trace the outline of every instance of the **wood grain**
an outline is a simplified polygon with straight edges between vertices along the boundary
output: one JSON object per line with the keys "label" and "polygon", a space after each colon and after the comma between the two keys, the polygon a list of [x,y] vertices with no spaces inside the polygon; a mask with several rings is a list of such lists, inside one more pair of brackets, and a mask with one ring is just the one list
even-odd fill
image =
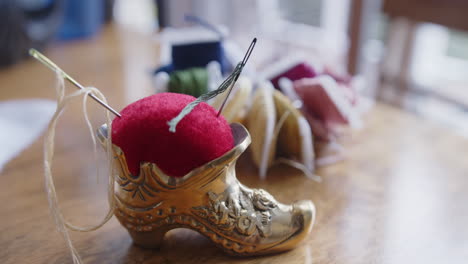
{"label": "wood grain", "polygon": [[[265,188],[280,201],[288,203],[300,199],[311,199],[316,203],[318,213],[316,226],[306,241],[296,249],[282,254],[255,258],[236,258],[227,256],[202,236],[192,231],[179,229],[169,232],[161,250],[146,250],[134,246],[125,230],[114,218],[100,230],[89,233],[71,233],[74,243],[86,263],[464,263],[468,257],[468,176],[468,140],[447,129],[383,104],[378,104],[365,119],[365,127],[344,140],[347,157],[346,161],[321,169],[317,173],[323,177],[323,183],[318,183],[308,180],[297,171],[283,166],[276,167],[270,171],[267,181],[259,181],[248,154],[242,157],[237,168],[240,181],[251,187]],[[1,184],[0,263],[71,263],[70,256],[49,215],[43,177],[41,138],[4,168],[0,175]],[[148,72],[157,64],[158,48],[149,38],[110,26],[100,36],[90,40],[57,44],[45,52],[70,74],[85,85],[93,84],[106,94],[111,105],[117,109],[140,97],[150,94],[152,90]],[[61,206],[67,218],[76,223],[91,224],[103,217],[107,209],[104,176],[97,183],[92,146],[81,116],[80,104],[76,103],[70,107],[59,124],[54,172]],[[31,60],[0,72],[0,100],[36,97],[54,98],[54,75],[37,62]],[[91,102],[92,121],[96,126],[103,122],[102,108]],[[100,152],[97,160],[102,163],[105,156]]]}
{"label": "wood grain", "polygon": [[466,14],[468,10],[468,2],[461,0],[432,0],[428,1],[420,0],[383,0],[383,12],[392,17],[404,17],[417,22],[426,22],[439,24],[448,27],[466,31],[468,28],[468,23],[466,18]]}

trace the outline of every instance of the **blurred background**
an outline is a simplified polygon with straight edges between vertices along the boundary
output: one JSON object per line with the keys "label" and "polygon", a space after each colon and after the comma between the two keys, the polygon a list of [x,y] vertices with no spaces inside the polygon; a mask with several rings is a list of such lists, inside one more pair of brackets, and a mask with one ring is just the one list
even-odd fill
{"label": "blurred background", "polygon": [[55,44],[93,38],[102,33],[103,28],[111,24],[147,35],[157,36],[159,31],[168,27],[174,28],[190,26],[194,24],[183,18],[188,14],[200,17],[211,24],[222,25],[228,30],[230,39],[238,43],[248,43],[252,36],[257,36],[261,41],[260,48],[256,49],[253,64],[258,68],[270,64],[281,57],[299,53],[318,58],[327,66],[338,72],[364,76],[366,85],[361,93],[369,97],[390,103],[433,119],[468,136],[468,31],[468,21],[464,16],[468,8],[468,2],[459,0],[442,1],[402,0],[387,1],[379,0],[292,0],[288,1],[274,0],[237,1],[181,0],[172,1],[140,0],[136,1],[120,0],[1,0],[0,5],[0,67],[7,68],[27,58],[27,51],[31,46],[43,50]]}
{"label": "blurred background", "polygon": [[[358,93],[370,102],[377,102],[363,121],[363,131],[344,138],[342,147],[335,144],[335,151],[346,154],[338,165],[318,168],[317,173],[324,180],[320,184],[306,179],[301,173],[277,165],[265,181],[259,180],[251,162],[238,167],[240,180],[248,186],[265,188],[281,201],[290,202],[296,199],[313,199],[318,209],[317,236],[311,234],[308,246],[284,255],[284,263],[292,263],[288,257],[313,252],[315,263],[346,263],[376,262],[393,263],[458,263],[464,263],[467,258],[467,194],[468,77],[468,0],[459,0],[0,0],[0,179],[5,187],[0,194],[4,201],[0,226],[0,260],[3,252],[14,258],[30,257],[34,263],[65,263],[70,260],[64,245],[47,214],[47,203],[43,188],[43,140],[39,140],[56,108],[55,74],[27,54],[31,47],[41,51],[82,84],[98,87],[106,96],[110,105],[118,111],[130,103],[156,92],[154,72],[169,65],[170,53],[165,37],[175,32],[185,39],[184,33],[200,27],[221,36],[230,55],[243,54],[255,36],[259,40],[243,74],[252,78],[285,58],[300,57],[314,66],[322,64],[321,70],[349,87],[353,76],[361,79]],[[89,131],[83,122],[81,101],[69,105],[57,126],[55,174],[60,199],[66,216],[76,222],[94,223],[107,207],[106,198],[107,180],[95,184],[96,167],[106,166],[105,154],[93,156]],[[73,235],[81,252],[96,263],[131,263],[154,254],[131,246],[130,239],[115,220],[105,233]],[[167,254],[154,253],[155,263],[193,261],[202,247],[194,246],[199,240],[186,244],[173,242],[174,249],[182,245],[183,252],[192,250],[193,254],[182,254],[175,249]],[[96,127],[104,122],[104,110],[92,101],[88,107],[91,121]],[[223,262],[222,254],[212,250],[201,261]],[[93,258],[104,252],[103,262]],[[77,90],[67,83],[67,93]],[[203,20],[187,19],[187,15]],[[236,64],[240,57],[233,56]]]}

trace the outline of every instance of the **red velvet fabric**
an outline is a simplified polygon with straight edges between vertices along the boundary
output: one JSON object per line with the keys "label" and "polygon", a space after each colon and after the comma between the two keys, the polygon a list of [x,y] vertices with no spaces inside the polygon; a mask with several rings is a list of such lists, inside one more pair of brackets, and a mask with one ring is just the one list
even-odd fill
{"label": "red velvet fabric", "polygon": [[172,93],[161,93],[144,98],[129,105],[121,111],[122,118],[116,117],[112,123],[112,137],[113,143],[121,148],[125,154],[130,172],[134,175],[138,175],[141,162],[150,162],[154,163],[169,176],[181,177],[198,167],[221,156],[228,151],[233,148],[234,142],[233,136],[229,125],[222,115],[216,118],[217,110],[205,103],[199,104],[191,113],[181,120],[176,129],[175,133],[170,132],[167,122],[179,114],[182,109],[195,98],[188,95]]}

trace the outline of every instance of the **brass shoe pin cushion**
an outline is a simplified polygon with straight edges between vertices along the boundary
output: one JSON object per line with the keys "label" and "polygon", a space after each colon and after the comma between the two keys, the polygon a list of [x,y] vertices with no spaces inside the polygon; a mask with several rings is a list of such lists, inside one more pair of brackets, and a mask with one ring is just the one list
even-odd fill
{"label": "brass shoe pin cushion", "polygon": [[[121,113],[122,117],[114,120],[112,124],[112,142],[114,158],[118,173],[115,191],[116,204],[115,215],[122,225],[127,229],[135,244],[149,248],[156,248],[161,245],[165,232],[175,228],[190,228],[207,237],[229,254],[247,256],[274,253],[291,249],[306,237],[311,230],[315,215],[315,209],[312,201],[299,201],[289,205],[280,204],[266,191],[259,189],[251,189],[241,184],[236,178],[235,167],[236,161],[249,145],[251,140],[248,132],[242,125],[235,123],[229,126],[222,116],[217,116],[215,109],[205,103],[200,104],[180,122],[175,133],[169,132],[167,126],[168,116],[173,117],[194,98],[183,94],[163,93],[148,97],[127,106]],[[98,137],[105,147],[108,136],[108,127],[104,125],[98,131]],[[204,158],[221,151],[216,158],[201,163]]]}
{"label": "brass shoe pin cushion", "polygon": [[[35,50],[31,50],[31,55],[56,72],[59,81],[57,109],[46,134],[44,159],[46,188],[50,207],[58,230],[63,236],[71,252],[74,263],[82,263],[77,251],[73,246],[67,230],[86,232],[98,229],[110,219],[113,212],[122,225],[126,228],[136,244],[145,247],[156,248],[161,245],[165,233],[172,229],[182,227],[193,229],[206,236],[228,253],[243,256],[267,254],[291,249],[307,236],[314,222],[315,210],[312,201],[301,201],[288,205],[280,204],[264,190],[251,189],[241,184],[236,178],[235,165],[238,158],[250,144],[250,135],[244,127],[236,123],[229,125],[221,114],[225,101],[218,112],[204,101],[229,90],[237,80],[255,45],[255,38],[242,62],[238,64],[231,75],[216,89],[197,98],[182,94],[162,93],[144,98],[127,106],[119,113],[107,104],[104,95],[96,88],[84,87],[46,57]],[[88,227],[78,227],[65,220],[59,208],[51,171],[53,156],[55,128],[60,114],[71,99],[83,94],[88,95],[117,116],[111,123],[109,117],[106,124],[97,131],[98,138],[113,159],[114,166],[118,172],[110,175],[109,192],[110,211],[101,223]],[[80,92],[64,96],[64,78],[79,88]]]}

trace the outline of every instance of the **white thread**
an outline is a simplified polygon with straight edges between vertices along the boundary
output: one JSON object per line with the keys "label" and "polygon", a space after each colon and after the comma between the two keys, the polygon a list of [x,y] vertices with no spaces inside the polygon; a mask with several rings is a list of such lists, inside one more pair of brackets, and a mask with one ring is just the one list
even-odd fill
{"label": "white thread", "polygon": [[280,164],[285,164],[295,168],[303,172],[306,177],[317,182],[321,182],[322,180],[322,178],[318,175],[315,174],[311,171],[303,164],[294,160],[285,158],[279,158],[274,162]]}
{"label": "white thread", "polygon": [[49,206],[50,210],[55,222],[57,230],[61,233],[72,255],[73,263],[78,264],[83,263],[71,240],[68,229],[73,231],[86,232],[95,230],[107,223],[113,215],[115,206],[114,195],[114,177],[112,161],[112,157],[113,153],[112,149],[111,130],[111,119],[108,111],[106,111],[106,121],[108,129],[108,138],[106,142],[109,166],[108,195],[109,210],[103,220],[97,224],[83,227],[77,226],[67,221],[64,217],[59,207],[57,195],[52,173],[52,165],[54,154],[54,142],[56,125],[59,118],[64,109],[70,101],[76,97],[84,96],[83,102],[83,111],[86,123],[90,131],[95,152],[96,154],[96,140],[86,107],[88,94],[92,94],[107,103],[106,99],[102,93],[97,89],[93,87],[88,87],[65,96],[65,90],[64,77],[62,71],[56,71],[57,81],[56,89],[57,97],[57,108],[50,122],[45,136],[44,149],[45,186],[48,198]]}
{"label": "white thread", "polygon": [[264,93],[264,104],[263,106],[269,114],[266,116],[267,120],[265,127],[265,131],[264,144],[262,147],[262,155],[260,161],[259,170],[259,174],[261,181],[266,179],[268,169],[270,165],[269,156],[270,156],[271,148],[276,148],[276,146],[271,146],[273,140],[276,145],[275,128],[276,114],[275,107],[275,103],[273,99],[273,85],[269,82],[265,82],[257,89],[263,89]]}
{"label": "white thread", "polygon": [[289,111],[284,112],[284,114],[282,115],[277,123],[277,127],[276,125],[273,135],[273,138],[277,138],[279,135],[279,133],[285,122],[287,118],[291,113],[291,111],[287,110]]}

